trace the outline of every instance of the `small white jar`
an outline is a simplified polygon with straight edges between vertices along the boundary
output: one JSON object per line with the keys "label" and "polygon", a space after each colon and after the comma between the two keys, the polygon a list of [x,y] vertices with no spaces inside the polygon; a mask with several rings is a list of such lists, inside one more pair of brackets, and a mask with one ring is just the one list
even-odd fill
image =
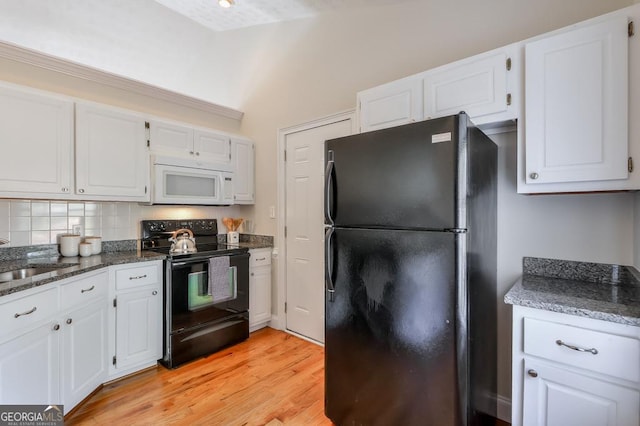
{"label": "small white jar", "polygon": [[59,236],[60,250],[61,255],[67,257],[71,257],[78,256],[80,240],[82,236],[75,234],[63,234]]}
{"label": "small white jar", "polygon": [[100,236],[88,236],[84,238],[84,242],[89,243],[91,244],[92,248],[92,254],[100,254],[101,252],[101,243],[102,241]]}
{"label": "small white jar", "polygon": [[80,256],[84,257],[91,256],[92,254],[93,246],[92,248],[92,243],[86,242],[84,242],[79,244],[79,252]]}

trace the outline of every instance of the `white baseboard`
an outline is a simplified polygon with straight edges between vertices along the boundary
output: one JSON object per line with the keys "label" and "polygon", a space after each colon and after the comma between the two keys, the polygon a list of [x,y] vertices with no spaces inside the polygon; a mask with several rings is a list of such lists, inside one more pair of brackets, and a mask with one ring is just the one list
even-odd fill
{"label": "white baseboard", "polygon": [[497,398],[497,415],[498,419],[506,422],[511,423],[511,399],[498,395]]}

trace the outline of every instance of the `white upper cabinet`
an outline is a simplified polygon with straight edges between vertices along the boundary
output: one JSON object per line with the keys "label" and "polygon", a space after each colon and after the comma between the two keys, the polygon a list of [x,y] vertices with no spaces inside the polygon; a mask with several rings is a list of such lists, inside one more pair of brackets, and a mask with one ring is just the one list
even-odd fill
{"label": "white upper cabinet", "polygon": [[0,194],[9,197],[22,197],[21,193],[30,192],[59,197],[72,193],[73,189],[72,173],[73,161],[73,116],[74,106],[72,101],[46,95],[33,91],[1,86],[0,91],[0,144],[5,161],[0,169]]}
{"label": "white upper cabinet", "polygon": [[465,111],[475,124],[513,119],[517,117],[516,109],[512,105],[513,94],[511,90],[517,91],[517,85],[516,72],[518,49],[514,46],[499,49],[439,67],[424,73],[424,118],[428,119],[455,114]]}
{"label": "white upper cabinet", "polygon": [[423,116],[422,97],[422,79],[419,75],[405,78],[357,93],[360,122],[360,132],[364,132],[392,127],[422,120]]}
{"label": "white upper cabinet", "polygon": [[113,200],[148,201],[149,170],[147,144],[144,118],[132,113],[95,104],[76,103],[76,193],[80,196],[107,196]]}
{"label": "white upper cabinet", "polygon": [[517,119],[519,113],[518,102],[521,90],[520,49],[517,43],[487,52],[363,91],[358,93],[358,100],[360,119],[360,131],[365,132],[458,113],[462,111],[466,112],[476,125],[501,123]]}
{"label": "white upper cabinet", "polygon": [[[526,162],[521,170],[526,186],[519,185],[519,192],[539,192],[535,187],[542,184],[626,180],[628,176],[628,71],[628,17],[618,16],[602,22],[569,30],[525,44],[525,89],[526,93],[524,139]],[[599,183],[592,186],[560,186],[539,188],[543,192],[598,190],[608,187]],[[616,189],[621,183],[613,182]]]}
{"label": "white upper cabinet", "polygon": [[166,121],[150,120],[150,150],[157,154],[188,156],[194,155],[193,140],[193,129],[189,127]]}
{"label": "white upper cabinet", "polygon": [[200,129],[196,129],[194,132],[194,150],[196,158],[200,161],[212,163],[231,165],[231,139],[228,135],[218,134],[213,132]]}
{"label": "white upper cabinet", "polygon": [[150,120],[150,147],[154,154],[190,158],[205,163],[231,166],[231,138],[227,135],[200,128],[196,128],[175,122],[160,120]]}
{"label": "white upper cabinet", "polygon": [[234,139],[232,141],[232,157],[234,160],[234,204],[253,204],[255,200],[255,150],[253,141],[245,139]]}

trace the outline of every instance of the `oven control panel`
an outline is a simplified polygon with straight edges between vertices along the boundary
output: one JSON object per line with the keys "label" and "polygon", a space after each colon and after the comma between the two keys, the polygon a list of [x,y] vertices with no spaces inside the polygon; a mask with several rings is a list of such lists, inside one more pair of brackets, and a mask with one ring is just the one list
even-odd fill
{"label": "oven control panel", "polygon": [[142,239],[147,239],[156,236],[174,232],[179,229],[188,229],[192,231],[195,236],[213,236],[217,235],[217,219],[181,219],[179,220],[146,220],[141,222],[141,231]]}

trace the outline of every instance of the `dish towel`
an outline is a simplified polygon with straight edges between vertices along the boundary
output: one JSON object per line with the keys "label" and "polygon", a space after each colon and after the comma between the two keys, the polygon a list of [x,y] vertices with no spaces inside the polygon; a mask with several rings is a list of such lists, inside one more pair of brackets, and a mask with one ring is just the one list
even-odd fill
{"label": "dish towel", "polygon": [[233,293],[232,284],[229,279],[229,256],[218,256],[209,258],[208,273],[208,295],[212,296],[213,301],[227,300],[233,297]]}

